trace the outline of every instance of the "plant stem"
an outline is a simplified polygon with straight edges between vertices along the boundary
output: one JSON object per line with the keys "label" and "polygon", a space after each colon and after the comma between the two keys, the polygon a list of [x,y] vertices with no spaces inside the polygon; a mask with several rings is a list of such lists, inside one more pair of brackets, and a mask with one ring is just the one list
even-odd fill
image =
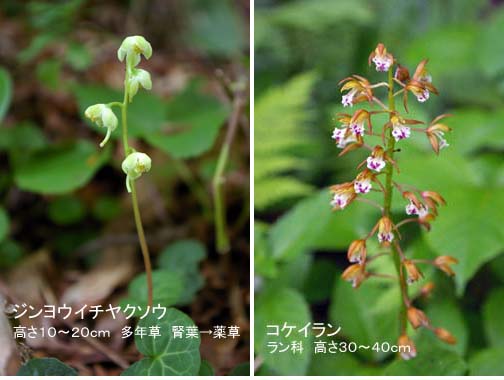
{"label": "plant stem", "polygon": [[173,159],[174,168],[185,182],[194,196],[198,201],[201,205],[204,217],[211,220],[212,214],[210,199],[208,193],[205,189],[193,174],[187,164],[182,160],[177,159]]}
{"label": "plant stem", "polygon": [[127,67],[126,71],[126,75],[124,85],[124,97],[121,110],[122,120],[122,136],[125,158],[129,153],[128,135],[127,116],[127,109],[129,100],[128,97],[128,88],[129,74],[129,70]]}
{"label": "plant stem", "polygon": [[[148,306],[152,307],[153,303],[152,264],[151,263],[148,248],[146,241],[137,198],[135,181],[130,179],[132,205],[133,207],[135,223],[141,249],[146,273],[148,294],[147,301]],[[122,136],[124,151],[124,156],[126,157],[130,154],[130,149],[128,141],[127,108],[129,100],[128,91],[128,85],[130,74],[130,69],[128,66],[126,69],[124,92],[124,97],[122,105]]]}
{"label": "plant stem", "polygon": [[227,125],[227,130],[224,142],[221,149],[212,183],[214,206],[215,209],[214,214],[216,233],[217,243],[217,251],[220,253],[226,253],[230,250],[229,238],[226,229],[226,219],[225,206],[223,200],[222,185],[224,181],[224,177],[223,175],[226,167],[230,149],[238,124],[244,101],[240,93],[237,93],[233,101],[233,109]]}
{"label": "plant stem", "polygon": [[148,292],[148,304],[151,308],[153,304],[153,295],[152,272],[152,267],[149,254],[148,247],[146,241],[137,199],[135,181],[131,181],[131,194],[135,221],[137,232],[144,261],[145,268],[146,272]]}
{"label": "plant stem", "polygon": [[212,184],[213,189],[214,211],[217,245],[217,251],[220,253],[227,253],[230,249],[228,236],[226,230],[226,218],[221,185],[224,181],[223,174],[227,161],[229,153],[229,144],[224,143],[220,152],[216,169]]}
{"label": "plant stem", "polygon": [[[399,285],[401,290],[401,298],[399,318],[400,335],[405,334],[407,325],[406,324],[407,312],[405,304],[402,300],[404,294],[407,298],[407,286],[405,278],[401,270],[401,259],[398,251],[394,245],[392,245],[393,257],[394,262],[398,276]],[[384,215],[390,217],[393,188],[393,183],[392,179],[393,175],[393,167],[389,164],[386,168],[386,174],[384,198]],[[388,81],[389,85],[388,94],[388,107],[391,112],[395,111],[394,86],[393,68],[391,67],[388,72]],[[392,135],[392,128],[389,128],[389,132],[386,137],[386,149],[388,157],[393,160],[395,144],[395,140]],[[390,120],[392,116],[392,113],[390,113]]]}

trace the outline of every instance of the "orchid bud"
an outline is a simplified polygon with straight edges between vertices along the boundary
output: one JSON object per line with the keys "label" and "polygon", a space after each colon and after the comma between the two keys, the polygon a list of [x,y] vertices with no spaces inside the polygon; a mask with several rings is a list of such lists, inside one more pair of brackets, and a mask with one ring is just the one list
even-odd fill
{"label": "orchid bud", "polygon": [[367,275],[364,264],[354,264],[348,267],[347,267],[345,271],[343,272],[342,277],[345,281],[348,281],[352,283],[352,287],[357,288],[359,287],[362,282],[366,279]]}
{"label": "orchid bud", "polygon": [[427,326],[431,325],[427,317],[424,312],[412,306],[410,306],[407,310],[407,316],[409,321],[414,329],[416,329],[421,326]]}
{"label": "orchid bud", "polygon": [[400,349],[399,353],[402,359],[405,360],[409,360],[413,358],[415,358],[417,353],[416,348],[412,340],[405,334],[404,334],[399,337],[398,341],[398,345]]}
{"label": "orchid bud", "polygon": [[396,70],[394,74],[394,77],[401,82],[404,82],[409,81],[410,77],[409,70],[405,67],[399,64],[398,63]]}
{"label": "orchid bud", "polygon": [[403,262],[405,268],[407,273],[407,283],[410,284],[419,280],[419,279],[424,276],[414,263],[410,260],[405,259]]}
{"label": "orchid bud", "polygon": [[365,261],[366,259],[367,252],[366,247],[366,241],[362,239],[358,240],[356,240],[351,243],[348,249],[347,255],[348,259],[351,263],[355,263],[356,262],[361,263]]}
{"label": "orchid bud", "polygon": [[100,144],[100,147],[103,147],[107,142],[111,136],[111,132],[115,130],[118,124],[118,120],[113,112],[110,107],[104,104],[96,104],[88,107],[85,111],[85,116],[88,118],[99,127],[103,128],[107,128],[107,133],[104,139]]}
{"label": "orchid bud", "polygon": [[421,296],[426,298],[431,296],[432,293],[435,287],[435,284],[432,282],[428,282],[421,288],[420,293]]}
{"label": "orchid bud", "polygon": [[136,94],[138,92],[139,86],[149,91],[152,87],[152,83],[150,74],[148,71],[141,69],[133,69],[128,84],[128,92],[129,102],[131,102],[133,98]]}
{"label": "orchid bud", "polygon": [[456,274],[453,270],[450,265],[459,263],[457,262],[459,261],[455,258],[450,256],[438,256],[434,261],[434,265],[444,272],[450,276],[454,276]]}
{"label": "orchid bud", "polygon": [[451,344],[456,344],[457,340],[456,339],[451,333],[446,330],[442,328],[436,328],[434,331],[435,333],[438,338],[446,343]]}
{"label": "orchid bud", "polygon": [[151,167],[151,159],[147,154],[139,152],[135,152],[130,154],[126,157],[122,163],[122,169],[127,176],[126,179],[126,186],[129,193],[131,192],[131,186],[130,181],[135,180],[141,176],[144,173],[149,171]]}
{"label": "orchid bud", "polygon": [[144,37],[140,36],[130,36],[125,38],[117,52],[118,59],[122,62],[126,56],[126,61],[129,67],[133,67],[137,66],[140,61],[142,55],[147,59],[151,58],[152,52],[152,48],[150,44]]}

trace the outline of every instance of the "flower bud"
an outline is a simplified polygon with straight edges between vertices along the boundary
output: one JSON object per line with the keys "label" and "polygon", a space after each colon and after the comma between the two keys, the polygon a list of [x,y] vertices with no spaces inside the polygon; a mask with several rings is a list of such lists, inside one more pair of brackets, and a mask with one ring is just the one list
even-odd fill
{"label": "flower bud", "polygon": [[122,163],[122,169],[125,174],[127,174],[126,181],[126,185],[128,192],[131,192],[131,186],[130,181],[134,180],[140,177],[144,173],[149,171],[151,167],[151,159],[147,154],[139,152],[135,152],[130,154],[126,157]]}
{"label": "flower bud", "polygon": [[406,82],[410,80],[410,75],[409,70],[405,67],[398,64],[394,75],[395,78],[402,82]]}
{"label": "flower bud", "polygon": [[117,52],[118,59],[122,62],[126,56],[126,63],[131,67],[137,66],[141,59],[140,55],[142,55],[147,59],[151,58],[152,52],[152,48],[150,44],[144,37],[140,36],[130,36],[125,38]]}
{"label": "flower bud", "polygon": [[414,263],[410,260],[407,259],[403,261],[403,263],[407,273],[407,283],[410,284],[419,280],[423,276],[421,272]]}
{"label": "flower bud", "polygon": [[442,328],[436,328],[434,331],[437,337],[441,340],[449,344],[456,344],[457,340],[456,339],[451,333],[446,330]]}
{"label": "flower bud", "polygon": [[110,138],[111,132],[115,130],[118,124],[118,120],[113,112],[110,107],[104,104],[96,104],[88,107],[85,111],[85,116],[88,118],[99,127],[103,128],[107,128],[107,132],[106,136],[102,142],[100,143],[100,147],[103,147]]}
{"label": "flower bud", "polygon": [[143,87],[144,89],[149,90],[152,88],[152,83],[150,74],[148,71],[141,69],[133,69],[128,84],[128,92],[129,102],[131,102],[133,98],[136,94],[138,92],[139,86]]}
{"label": "flower bud", "polygon": [[431,325],[427,317],[424,312],[412,306],[410,306],[407,310],[407,316],[409,321],[414,329],[416,329],[421,326],[427,326]]}
{"label": "flower bud", "polygon": [[356,240],[351,243],[348,249],[347,255],[348,259],[351,263],[355,263],[356,262],[361,263],[365,261],[366,259],[367,252],[366,245],[366,241],[362,239],[358,240]]}
{"label": "flower bud", "polygon": [[424,297],[429,297],[432,293],[435,287],[435,284],[432,282],[428,282],[422,287],[420,291],[420,295]]}
{"label": "flower bud", "polygon": [[399,337],[398,342],[399,350],[399,354],[403,360],[409,360],[415,357],[416,357],[417,351],[416,353],[416,348],[412,340],[405,334],[404,334]]}
{"label": "flower bud", "polygon": [[367,275],[365,271],[365,266],[362,264],[354,264],[348,267],[347,267],[345,271],[343,272],[342,277],[345,281],[348,281],[352,283],[352,287],[357,288],[359,287],[362,282],[366,279]]}
{"label": "flower bud", "polygon": [[450,276],[456,275],[455,274],[455,273],[451,267],[450,265],[459,263],[457,262],[459,261],[455,258],[450,256],[438,256],[434,261],[434,265],[444,272]]}

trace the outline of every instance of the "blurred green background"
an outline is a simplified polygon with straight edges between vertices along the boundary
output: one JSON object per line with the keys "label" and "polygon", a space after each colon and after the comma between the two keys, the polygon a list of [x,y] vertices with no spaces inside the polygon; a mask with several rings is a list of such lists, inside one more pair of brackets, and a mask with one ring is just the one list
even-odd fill
{"label": "blurred green background", "polygon": [[[29,302],[34,306],[46,302],[73,304],[145,304],[145,275],[121,164],[120,129],[116,130],[112,140],[103,150],[97,147],[104,133],[84,119],[84,110],[92,104],[123,100],[124,64],[117,61],[117,50],[125,36],[141,34],[153,45],[153,57],[139,65],[152,74],[153,91],[140,91],[128,110],[130,145],[152,156],[153,169],[138,182],[141,211],[154,265],[155,303],[180,308],[204,331],[216,325],[239,325],[241,336],[217,350],[215,339],[203,338],[200,351],[204,364],[201,370],[208,374],[227,374],[240,363],[246,363],[238,371],[246,370],[249,352],[248,325],[249,253],[249,149],[248,98],[240,115],[240,122],[230,151],[224,185],[227,232],[232,242],[231,253],[222,256],[216,252],[212,200],[212,182],[236,88],[247,88],[249,66],[249,0],[96,1],[90,0],[47,1],[25,1],[3,0],[0,6],[0,296],[11,302]],[[34,350],[27,356],[54,357],[78,367],[80,375],[120,374],[122,368],[98,352],[89,362],[80,342],[64,342],[65,350],[49,341],[26,342]],[[140,357],[131,338],[118,341],[101,342],[130,364]],[[119,319],[112,326],[113,334],[119,334],[126,321]],[[186,358],[186,367],[199,362],[200,353],[197,358]],[[0,356],[11,357],[7,347],[0,347]],[[3,329],[0,334],[5,341],[12,339]]]}
{"label": "blurred green background", "polygon": [[[476,0],[379,0],[307,0],[287,1],[257,0],[255,12],[255,269],[256,273],[255,350],[259,375],[504,375],[504,326],[499,313],[504,307],[504,103],[504,4],[500,1]],[[429,58],[428,68],[440,93],[422,105],[410,100],[412,117],[428,122],[441,113],[453,113],[446,123],[454,129],[447,137],[450,147],[435,156],[424,136],[416,135],[401,144],[399,182],[440,192],[447,200],[429,234],[414,227],[406,229],[403,245],[409,257],[430,258],[440,255],[452,255],[459,259],[454,280],[425,267],[425,281],[434,280],[437,286],[431,298],[419,302],[435,325],[444,327],[455,335],[458,342],[453,347],[437,341],[428,330],[412,334],[418,349],[417,359],[406,362],[399,362],[392,353],[361,352],[313,355],[312,339],[297,334],[284,341],[299,340],[305,344],[304,354],[269,354],[265,324],[289,322],[302,327],[309,322],[324,322],[343,327],[338,337],[342,341],[366,344],[388,341],[395,345],[399,299],[397,286],[386,281],[369,280],[356,291],[339,277],[346,265],[346,249],[351,241],[366,234],[380,216],[371,207],[357,202],[337,213],[330,212],[328,186],[354,179],[357,172],[355,168],[367,155],[362,152],[353,152],[340,159],[331,137],[337,112],[342,112],[338,81],[352,74],[362,74],[375,82],[387,80],[367,64],[367,56],[382,41],[400,63],[413,71],[422,58]],[[404,218],[404,201],[394,194],[394,219]],[[393,265],[384,258],[377,270],[394,274]]]}

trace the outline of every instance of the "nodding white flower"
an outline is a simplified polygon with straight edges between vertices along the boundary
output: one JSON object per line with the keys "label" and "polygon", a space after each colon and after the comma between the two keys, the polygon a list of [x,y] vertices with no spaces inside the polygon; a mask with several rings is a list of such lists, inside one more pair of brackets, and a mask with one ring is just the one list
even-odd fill
{"label": "nodding white flower", "polygon": [[342,92],[347,91],[349,92],[342,96],[342,103],[344,107],[351,106],[358,103],[366,100],[371,101],[373,98],[373,94],[371,86],[368,80],[363,77],[356,75],[352,75],[354,76],[345,78],[339,82],[340,85],[344,83],[340,91]]}
{"label": "nodding white flower", "polygon": [[370,55],[368,61],[369,65],[371,65],[371,60],[375,64],[376,70],[380,72],[387,72],[393,63],[394,59],[392,55],[390,54],[382,43],[379,43],[375,49]]}
{"label": "nodding white flower", "polygon": [[85,111],[85,116],[89,119],[99,127],[103,128],[107,128],[107,132],[104,140],[100,143],[100,147],[102,147],[106,144],[110,137],[112,132],[115,130],[118,124],[118,120],[114,113],[108,105],[102,104],[96,104],[88,107]]}
{"label": "nodding white flower", "polygon": [[128,93],[129,101],[131,102],[133,98],[137,93],[140,86],[147,90],[151,90],[152,84],[150,73],[148,71],[141,69],[133,69],[131,75],[129,79],[128,88]]}
{"label": "nodding white flower", "polygon": [[386,166],[386,163],[384,159],[384,150],[381,146],[377,145],[373,150],[370,156],[366,159],[367,163],[367,168],[374,171],[379,172]]}
{"label": "nodding white flower", "polygon": [[368,275],[365,270],[365,264],[353,264],[346,268],[342,275],[343,280],[351,282],[353,288],[358,288],[362,282],[366,279]]}
{"label": "nodding white flower", "polygon": [[417,353],[416,348],[413,342],[407,335],[404,334],[400,336],[398,340],[399,352],[400,355],[403,360],[409,360],[416,357]]}
{"label": "nodding white flower", "polygon": [[151,159],[147,154],[139,152],[133,152],[126,157],[122,163],[122,169],[125,174],[127,174],[126,181],[126,186],[129,193],[131,192],[131,185],[130,181],[136,180],[138,178],[144,173],[149,171],[151,168]]}
{"label": "nodding white flower", "polygon": [[352,263],[362,263],[366,260],[367,252],[366,246],[366,242],[364,239],[360,239],[352,242],[349,247],[347,252],[347,256],[348,260]]}
{"label": "nodding white flower", "polygon": [[147,59],[151,58],[152,52],[152,48],[149,42],[142,36],[130,36],[124,39],[117,53],[118,59],[122,62],[126,56],[126,63],[132,67],[137,66],[140,61],[142,55]]}
{"label": "nodding white flower", "polygon": [[371,171],[367,169],[365,169],[365,170],[358,174],[355,180],[354,181],[354,188],[356,193],[367,193],[371,190],[372,186],[371,181],[373,179],[373,175]]}
{"label": "nodding white flower", "polygon": [[378,232],[377,236],[379,243],[380,243],[384,246],[388,246],[392,242],[394,238],[394,234],[392,233],[392,229],[393,225],[392,222],[389,217],[385,216],[384,216],[377,222]]}
{"label": "nodding white flower", "polygon": [[353,185],[350,181],[345,183],[331,186],[331,192],[333,193],[333,197],[330,203],[334,210],[339,210],[343,209],[355,199],[356,195]]}

